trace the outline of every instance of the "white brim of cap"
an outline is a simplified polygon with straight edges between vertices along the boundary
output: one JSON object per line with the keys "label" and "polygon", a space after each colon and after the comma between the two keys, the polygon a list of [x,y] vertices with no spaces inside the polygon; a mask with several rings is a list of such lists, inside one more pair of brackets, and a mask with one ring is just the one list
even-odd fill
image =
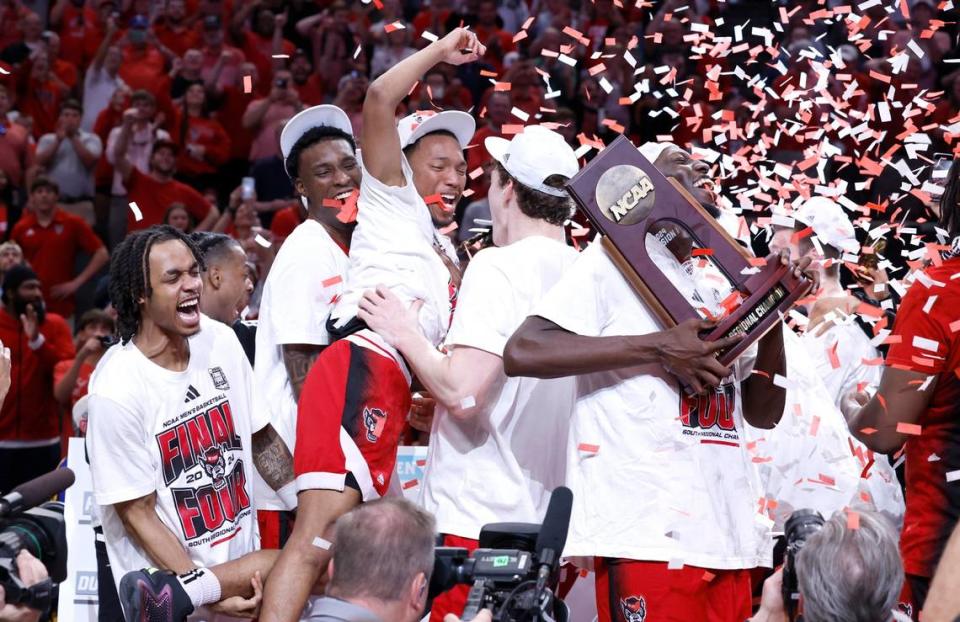
{"label": "white brim of cap", "polygon": [[491,136],[486,138],[484,141],[484,146],[491,157],[501,164],[505,166],[505,158],[510,146],[510,141],[500,137]]}
{"label": "white brim of cap", "polygon": [[343,110],[336,106],[327,104],[310,107],[300,112],[290,119],[282,130],[280,138],[281,153],[285,161],[296,142],[310,129],[320,126],[329,126],[340,130],[353,137],[353,129],[349,117]]}
{"label": "white brim of cap", "polygon": [[401,146],[402,149],[414,143],[425,135],[434,132],[442,130],[451,132],[457,139],[461,149],[467,149],[475,133],[476,124],[472,116],[466,112],[449,110],[440,112],[426,119],[415,129]]}

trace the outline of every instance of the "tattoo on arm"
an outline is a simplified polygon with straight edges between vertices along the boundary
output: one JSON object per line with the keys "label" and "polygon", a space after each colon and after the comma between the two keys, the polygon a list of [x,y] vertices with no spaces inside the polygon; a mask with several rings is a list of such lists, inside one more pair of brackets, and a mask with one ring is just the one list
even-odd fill
{"label": "tattoo on arm", "polygon": [[265,427],[252,435],[252,451],[254,464],[266,483],[274,490],[278,490],[288,483],[294,481],[293,458],[289,449],[273,427],[269,424]]}
{"label": "tattoo on arm", "polygon": [[314,362],[324,347],[315,345],[282,345],[283,359],[289,377],[294,399],[299,401],[304,382]]}

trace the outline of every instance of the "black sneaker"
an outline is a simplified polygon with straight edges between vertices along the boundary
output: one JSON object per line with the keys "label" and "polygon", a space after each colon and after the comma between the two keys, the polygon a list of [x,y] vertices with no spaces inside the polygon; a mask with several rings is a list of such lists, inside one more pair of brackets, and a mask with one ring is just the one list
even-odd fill
{"label": "black sneaker", "polygon": [[174,572],[153,568],[149,568],[129,572],[122,577],[119,588],[119,595],[126,622],[183,622],[195,609]]}

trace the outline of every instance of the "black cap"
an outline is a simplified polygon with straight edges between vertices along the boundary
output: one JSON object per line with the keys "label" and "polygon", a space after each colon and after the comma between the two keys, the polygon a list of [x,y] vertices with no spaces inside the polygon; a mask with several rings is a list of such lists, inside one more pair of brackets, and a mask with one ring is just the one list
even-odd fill
{"label": "black cap", "polygon": [[222,28],[222,23],[220,17],[216,15],[207,15],[203,20],[203,30],[218,30]]}
{"label": "black cap", "polygon": [[38,275],[29,267],[23,264],[15,266],[6,272],[3,281],[3,290],[6,292],[15,292],[25,281],[32,280],[39,280]]}

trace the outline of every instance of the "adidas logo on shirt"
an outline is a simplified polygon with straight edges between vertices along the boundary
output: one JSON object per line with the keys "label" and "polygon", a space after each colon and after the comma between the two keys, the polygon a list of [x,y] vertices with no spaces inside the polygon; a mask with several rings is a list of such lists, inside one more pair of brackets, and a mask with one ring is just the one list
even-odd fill
{"label": "adidas logo on shirt", "polygon": [[200,394],[198,390],[191,385],[190,384],[183,403],[187,403],[197,398]]}

